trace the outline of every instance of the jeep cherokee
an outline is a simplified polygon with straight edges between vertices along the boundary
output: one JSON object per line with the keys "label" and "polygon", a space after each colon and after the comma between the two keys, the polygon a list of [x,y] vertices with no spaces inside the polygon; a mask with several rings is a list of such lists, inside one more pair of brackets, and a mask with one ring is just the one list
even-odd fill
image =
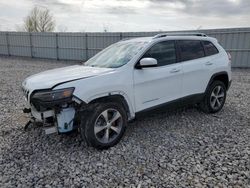
{"label": "jeep cherokee", "polygon": [[31,113],[31,118],[36,122],[42,122],[45,128],[47,134],[55,132],[63,133],[78,129],[81,135],[87,142],[91,146],[102,149],[113,146],[118,143],[124,133],[128,120],[132,120],[140,112],[144,112],[165,105],[175,102],[198,104],[201,109],[207,113],[214,113],[220,111],[225,103],[227,91],[230,86],[231,80],[231,56],[221,46],[214,37],[212,38],[200,33],[167,33],[165,34],[159,34],[153,37],[147,37],[124,40],[118,42],[101,51],[82,65],[75,65],[46,71],[26,78],[22,84],[22,87],[29,105],[30,106],[23,111]]}

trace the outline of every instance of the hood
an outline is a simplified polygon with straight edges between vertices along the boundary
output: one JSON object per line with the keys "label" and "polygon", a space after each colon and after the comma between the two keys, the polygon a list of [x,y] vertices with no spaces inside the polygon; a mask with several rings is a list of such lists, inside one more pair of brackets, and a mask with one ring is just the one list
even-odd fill
{"label": "hood", "polygon": [[31,76],[25,79],[23,83],[22,82],[22,87],[30,92],[34,90],[41,89],[47,89],[51,88],[56,85],[61,83],[66,82],[73,80],[85,78],[94,76],[109,72],[113,70],[112,68],[105,68],[91,67],[80,65],[73,65],[75,66],[71,66],[60,68],[54,69],[42,72]]}

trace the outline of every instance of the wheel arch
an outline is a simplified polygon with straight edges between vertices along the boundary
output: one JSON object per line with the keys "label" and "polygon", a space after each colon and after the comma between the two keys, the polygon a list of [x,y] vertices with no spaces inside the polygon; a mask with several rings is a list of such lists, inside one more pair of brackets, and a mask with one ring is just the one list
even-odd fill
{"label": "wheel arch", "polygon": [[124,95],[120,93],[112,93],[114,94],[109,93],[108,95],[104,95],[98,96],[91,98],[87,104],[91,104],[101,102],[101,103],[108,102],[116,102],[122,105],[127,113],[128,119],[129,120],[133,119],[135,116],[134,110],[133,109],[127,97]]}
{"label": "wheel arch", "polygon": [[228,73],[225,71],[221,71],[223,72],[220,72],[213,74],[208,83],[206,90],[207,91],[209,87],[213,82],[213,81],[217,80],[222,81],[225,85],[227,90],[228,89],[229,89],[230,84],[229,79]]}

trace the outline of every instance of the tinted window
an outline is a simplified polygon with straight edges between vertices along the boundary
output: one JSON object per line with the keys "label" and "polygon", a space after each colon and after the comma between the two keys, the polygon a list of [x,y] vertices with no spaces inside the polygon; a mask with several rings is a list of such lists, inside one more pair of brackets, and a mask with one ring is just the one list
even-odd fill
{"label": "tinted window", "polygon": [[211,42],[207,41],[203,41],[203,43],[205,50],[207,56],[213,55],[218,53],[218,50]]}
{"label": "tinted window", "polygon": [[200,41],[198,41],[192,40],[188,41],[184,40],[186,41],[178,41],[179,46],[180,50],[181,59],[182,61],[186,61],[200,58],[205,56],[205,53],[202,45]]}
{"label": "tinted window", "polygon": [[157,44],[156,44],[152,47],[144,54],[143,58],[149,57],[154,58],[158,61],[158,66],[162,66],[171,64],[176,63],[176,57],[175,46],[175,42],[173,41],[163,41],[165,42],[161,42]]}

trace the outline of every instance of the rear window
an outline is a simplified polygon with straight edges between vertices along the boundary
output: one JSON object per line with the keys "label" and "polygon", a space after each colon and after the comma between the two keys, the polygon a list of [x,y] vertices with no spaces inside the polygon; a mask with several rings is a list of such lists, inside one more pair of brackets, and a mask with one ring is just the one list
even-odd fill
{"label": "rear window", "polygon": [[203,41],[203,43],[206,55],[207,56],[215,55],[215,54],[219,53],[218,49],[216,48],[212,42],[208,41]]}
{"label": "rear window", "polygon": [[205,56],[204,48],[203,47],[201,41],[191,40],[181,40],[183,41],[178,41],[178,43],[180,51],[181,61],[186,61],[201,58]]}

